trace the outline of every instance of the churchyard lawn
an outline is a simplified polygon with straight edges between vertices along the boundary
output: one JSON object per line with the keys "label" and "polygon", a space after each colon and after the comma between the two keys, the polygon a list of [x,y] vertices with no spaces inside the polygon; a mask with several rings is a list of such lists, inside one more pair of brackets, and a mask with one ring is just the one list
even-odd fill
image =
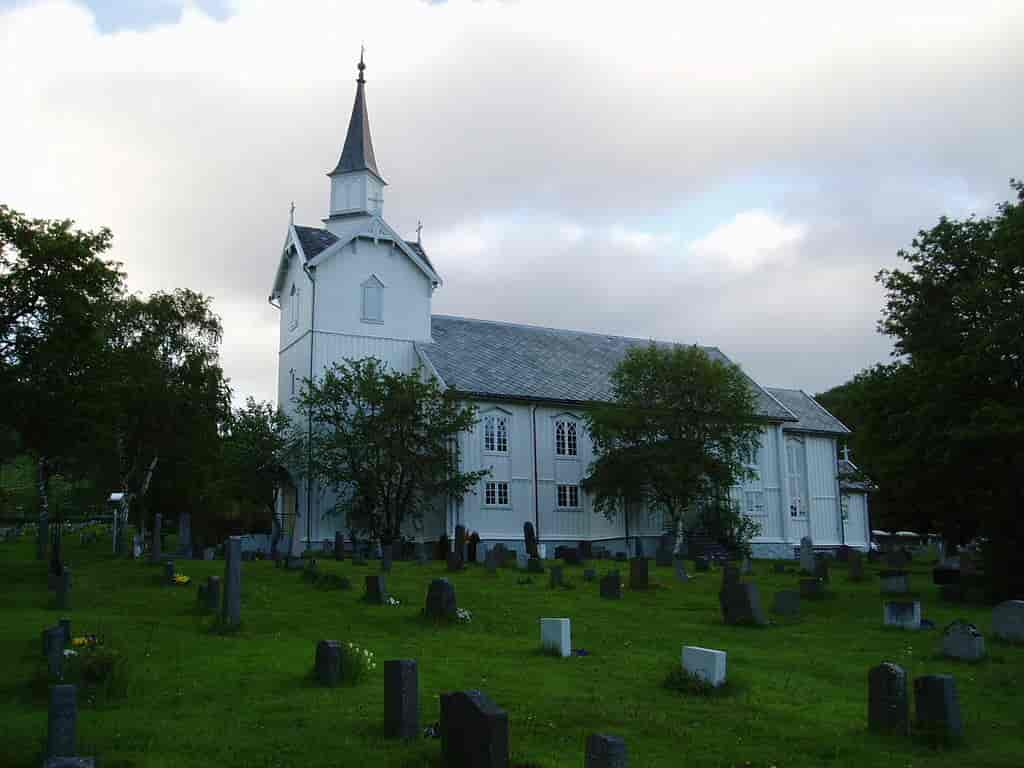
{"label": "churchyard lawn", "polygon": [[[98,706],[80,706],[78,754],[98,756],[104,766],[439,766],[440,741],[423,737],[404,744],[384,738],[383,661],[406,658],[418,660],[421,728],[438,720],[440,692],[479,688],[509,713],[512,763],[557,768],[581,767],[585,738],[594,731],[622,736],[634,768],[736,766],[792,768],[961,765],[1014,768],[1024,765],[1024,647],[1007,645],[990,636],[991,608],[941,603],[926,564],[912,564],[912,584],[934,629],[913,632],[883,627],[877,564],[866,565],[867,581],[849,584],[843,564],[833,565],[828,599],[801,602],[799,619],[771,616],[769,627],[725,626],[719,608],[720,570],[694,574],[688,583],[678,583],[671,567],[649,567],[653,588],[642,592],[628,589],[629,563],[589,560],[599,578],[616,567],[627,584],[619,601],[600,598],[598,580],[584,581],[583,568],[566,566],[563,577],[573,588],[550,589],[547,577],[503,568],[490,575],[482,565],[447,574],[444,562],[396,562],[387,578],[387,590],[401,605],[372,605],[362,600],[364,579],[380,567],[319,559],[319,570],[351,578],[351,591],[317,588],[298,573],[261,561],[243,563],[241,629],[228,635],[211,631],[212,618],[197,609],[196,589],[210,575],[224,576],[224,561],[178,560],[177,571],[192,577],[189,586],[164,586],[162,567],[111,558],[106,541],[83,546],[68,536],[66,558],[75,572],[70,611],[56,609],[31,538],[0,544],[0,648],[4,670],[0,680],[0,766],[38,766],[42,761],[48,706],[32,683],[40,663],[40,633],[66,615],[75,635],[94,631],[130,658],[127,695]],[[867,673],[883,660],[903,665],[909,680],[924,674],[953,673],[966,726],[963,743],[952,750],[934,750],[923,739],[882,736],[867,731]],[[351,641],[372,651],[380,663],[355,686],[320,687],[310,678],[318,640]],[[728,653],[728,686],[712,696],[664,688],[666,674],[679,666],[683,644],[719,649]],[[972,622],[986,635],[989,658],[975,665],[940,658],[941,629],[959,617]],[[454,582],[459,607],[470,610],[472,622],[437,626],[419,618],[430,579],[444,576]],[[570,617],[572,647],[590,654],[563,658],[540,651],[540,618]],[[753,572],[766,611],[776,590],[799,588],[797,573],[775,574],[769,562],[757,561]]]}

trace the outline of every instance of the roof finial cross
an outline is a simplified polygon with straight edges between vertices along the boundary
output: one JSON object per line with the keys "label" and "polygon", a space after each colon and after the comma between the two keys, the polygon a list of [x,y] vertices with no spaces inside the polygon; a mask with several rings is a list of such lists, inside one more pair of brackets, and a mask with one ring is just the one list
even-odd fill
{"label": "roof finial cross", "polygon": [[365,81],[363,73],[366,67],[364,61],[365,45],[361,45],[360,54],[360,58],[359,62],[357,66],[358,72],[357,83],[364,83]]}
{"label": "roof finial cross", "polygon": [[849,446],[847,443],[843,448],[843,457],[845,461],[850,462],[850,451]]}
{"label": "roof finial cross", "polygon": [[417,238],[417,244],[422,245],[421,238],[421,234],[423,227],[422,222],[419,220],[416,228]]}
{"label": "roof finial cross", "polygon": [[294,224],[294,214],[296,206],[295,205],[294,201],[292,201],[290,205],[290,223]]}

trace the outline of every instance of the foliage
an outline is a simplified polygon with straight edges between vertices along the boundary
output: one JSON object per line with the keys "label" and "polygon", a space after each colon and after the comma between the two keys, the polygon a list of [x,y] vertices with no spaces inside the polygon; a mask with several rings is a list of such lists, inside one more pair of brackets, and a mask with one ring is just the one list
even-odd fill
{"label": "foliage", "polygon": [[714,686],[703,678],[689,672],[677,663],[670,668],[663,682],[663,686],[669,690],[694,695],[708,697],[720,694],[728,689],[728,683],[718,687]]}
{"label": "foliage", "polygon": [[387,543],[399,537],[401,525],[408,518],[419,519],[424,511],[448,496],[463,497],[487,472],[460,472],[458,434],[471,430],[476,420],[476,408],[460,403],[452,392],[442,392],[435,379],[423,377],[418,369],[408,374],[392,371],[377,359],[370,358],[335,364],[320,381],[305,381],[302,393],[296,398],[297,408],[308,425],[296,427],[295,441],[308,451],[310,474],[337,493],[336,511],[344,511],[350,524]]}
{"label": "foliage", "polygon": [[727,539],[739,539],[745,532],[730,526],[733,519],[724,500],[732,487],[747,477],[746,461],[756,450],[760,429],[755,417],[754,393],[748,379],[737,366],[711,358],[698,347],[651,345],[630,350],[612,375],[613,402],[592,408],[585,417],[597,456],[582,484],[594,497],[595,510],[611,518],[631,503],[638,502],[663,510],[677,533],[682,529],[684,515],[691,509],[702,509],[705,522]]}
{"label": "foliage", "polygon": [[351,684],[356,684],[376,669],[376,655],[367,648],[363,648],[351,642],[341,643],[341,655],[340,676],[342,681]]}
{"label": "foliage", "polygon": [[738,504],[728,497],[720,496],[706,500],[700,505],[695,527],[703,531],[731,551],[749,558],[752,553],[751,541],[761,533],[762,527],[760,523],[742,512]]}
{"label": "foliage", "polygon": [[50,679],[46,661],[41,662],[37,668],[35,683],[36,694],[42,696],[50,685],[57,683],[78,685],[79,691],[79,702],[85,704],[101,704],[127,696],[131,677],[128,657],[122,650],[107,643],[90,638],[81,637],[72,642],[72,648],[65,649],[60,680]]}

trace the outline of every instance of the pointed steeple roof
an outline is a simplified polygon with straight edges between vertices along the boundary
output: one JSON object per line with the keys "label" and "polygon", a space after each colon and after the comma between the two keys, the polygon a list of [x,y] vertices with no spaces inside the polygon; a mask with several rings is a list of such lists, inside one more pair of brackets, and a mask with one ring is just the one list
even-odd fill
{"label": "pointed steeple roof", "polygon": [[355,99],[343,149],[337,165],[330,175],[367,170],[383,181],[377,167],[371,137],[365,100],[365,81],[363,73],[365,68],[362,52],[358,66],[357,88]]}

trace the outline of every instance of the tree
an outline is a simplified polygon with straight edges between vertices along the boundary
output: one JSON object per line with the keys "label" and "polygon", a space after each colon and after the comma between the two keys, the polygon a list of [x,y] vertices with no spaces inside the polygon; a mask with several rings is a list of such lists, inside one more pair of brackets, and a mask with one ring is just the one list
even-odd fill
{"label": "tree", "polygon": [[682,533],[686,513],[700,509],[702,521],[712,534],[735,545],[751,535],[736,528],[742,520],[735,518],[728,498],[730,489],[747,476],[746,461],[756,450],[760,432],[754,409],[754,393],[747,378],[737,366],[711,358],[698,347],[652,345],[631,349],[612,374],[613,400],[596,406],[587,413],[586,420],[597,457],[582,484],[594,497],[594,510],[611,518],[631,502],[641,502],[664,511],[678,539]]}
{"label": "tree", "polygon": [[1024,572],[1013,565],[1024,543],[1024,268],[1024,183],[1010,180],[1018,201],[1000,204],[995,216],[957,221],[943,217],[933,229],[919,232],[910,249],[898,252],[909,268],[880,272],[877,278],[888,293],[879,330],[894,338],[898,360],[894,367],[909,379],[907,410],[917,428],[907,435],[908,453],[904,466],[926,460],[959,507],[956,518],[966,524],[976,521],[987,540],[986,562],[993,598],[1024,595]]}
{"label": "tree", "polygon": [[[71,220],[31,220],[0,204],[0,396],[4,403],[4,427],[18,435],[20,445],[34,457],[37,465],[41,524],[49,519],[49,483],[55,472],[74,472],[92,461],[97,416],[107,395],[99,383],[105,367],[106,343],[112,309],[123,295],[123,276],[116,265],[100,258],[111,244],[111,233],[106,228],[96,232],[78,231]],[[58,509],[52,560],[59,564],[59,534],[64,510]]]}
{"label": "tree", "polygon": [[378,359],[368,358],[333,365],[319,381],[305,380],[303,390],[296,400],[298,411],[311,427],[297,426],[295,439],[309,454],[308,474],[337,493],[336,512],[346,512],[350,526],[365,530],[385,543],[398,539],[404,520],[421,518],[422,513],[448,496],[462,497],[488,472],[460,472],[458,434],[471,430],[476,422],[476,408],[459,402],[451,391],[442,391],[436,379],[423,377],[419,369],[408,374],[392,371]]}

